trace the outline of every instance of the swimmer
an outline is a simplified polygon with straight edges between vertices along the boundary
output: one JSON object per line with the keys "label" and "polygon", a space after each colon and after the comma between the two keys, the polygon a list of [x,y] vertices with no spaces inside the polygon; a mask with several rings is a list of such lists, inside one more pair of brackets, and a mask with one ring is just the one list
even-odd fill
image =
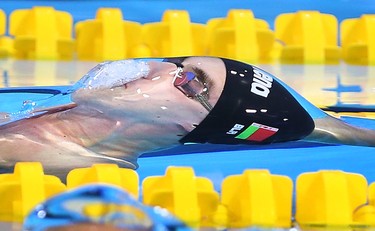
{"label": "swimmer", "polygon": [[[72,87],[67,93],[51,98],[48,102],[29,104],[17,113],[1,113],[0,125],[0,165],[2,169],[11,168],[17,161],[38,161],[42,163],[47,173],[63,176],[73,168],[90,166],[97,162],[106,162],[115,163],[122,167],[137,169],[137,159],[142,153],[171,147],[184,143],[251,144],[266,144],[299,140],[337,144],[375,146],[375,131],[354,127],[328,115],[311,104],[271,74],[251,65],[232,60],[212,57],[183,57],[164,59],[143,59],[125,60],[103,63],[94,68]],[[57,97],[69,97],[70,103],[61,103]]]}

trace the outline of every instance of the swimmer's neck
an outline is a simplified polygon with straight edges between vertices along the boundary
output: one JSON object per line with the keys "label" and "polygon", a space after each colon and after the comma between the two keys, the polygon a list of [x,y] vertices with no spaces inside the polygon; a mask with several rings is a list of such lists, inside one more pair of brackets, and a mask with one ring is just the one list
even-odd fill
{"label": "swimmer's neck", "polygon": [[[134,163],[141,154],[149,151],[172,147],[180,144],[179,141],[180,137],[175,134],[181,132],[182,127],[172,123],[159,124],[155,123],[151,120],[141,120],[140,115],[126,116],[122,117],[117,115],[107,114],[92,108],[81,108],[77,107],[62,113],[56,116],[56,120],[66,120],[64,127],[70,129],[74,129],[74,133],[71,133],[71,140],[79,138],[79,140],[74,141],[96,153],[102,153],[110,156],[128,160]],[[72,124],[72,128],[68,127]]]}

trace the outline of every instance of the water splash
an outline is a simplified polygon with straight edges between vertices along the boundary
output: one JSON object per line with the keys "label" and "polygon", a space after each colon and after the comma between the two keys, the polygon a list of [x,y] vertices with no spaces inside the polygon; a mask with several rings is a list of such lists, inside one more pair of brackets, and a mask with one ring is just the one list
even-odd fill
{"label": "water splash", "polygon": [[23,101],[22,105],[20,105],[20,109],[14,112],[8,113],[2,113],[0,117],[0,125],[2,125],[16,121],[37,116],[60,107],[62,108],[66,105],[72,104],[71,95],[74,92],[80,89],[88,90],[103,89],[111,89],[141,78],[148,76],[150,69],[147,60],[133,60],[129,60],[109,61],[98,64],[86,74],[69,89],[63,93],[54,95],[45,99],[35,101],[30,99]]}
{"label": "water splash", "polygon": [[37,101],[29,100],[24,100],[19,110],[14,112],[8,113],[1,113],[0,120],[0,126],[9,123],[16,121],[33,117],[41,114],[45,112],[36,109],[39,107],[39,103]]}
{"label": "water splash", "polygon": [[140,60],[122,60],[118,61],[104,62],[96,66],[80,79],[77,83],[72,86],[71,93],[79,89],[109,89],[120,86],[132,81],[139,79],[148,75],[150,69],[148,63],[144,61]]}

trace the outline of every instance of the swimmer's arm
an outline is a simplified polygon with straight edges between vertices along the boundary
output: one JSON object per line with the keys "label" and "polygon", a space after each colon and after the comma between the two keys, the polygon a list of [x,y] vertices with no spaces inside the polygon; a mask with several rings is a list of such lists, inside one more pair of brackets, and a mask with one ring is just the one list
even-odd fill
{"label": "swimmer's arm", "polygon": [[333,117],[327,116],[327,117],[316,119],[314,119],[315,127],[312,133],[303,140],[316,141],[325,143],[336,144],[341,144],[363,146],[371,146],[375,147],[375,130],[371,130],[363,128],[353,126]]}

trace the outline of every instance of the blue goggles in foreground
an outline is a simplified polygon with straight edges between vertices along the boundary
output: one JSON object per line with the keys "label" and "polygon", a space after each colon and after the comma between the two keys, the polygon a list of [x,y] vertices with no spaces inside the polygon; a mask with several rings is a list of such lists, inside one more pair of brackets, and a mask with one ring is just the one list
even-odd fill
{"label": "blue goggles in foreground", "polygon": [[[23,230],[32,231],[63,230],[58,227],[67,227],[66,230],[75,230],[73,226],[92,225],[102,227],[113,227],[112,230],[148,230],[157,231],[182,230],[190,230],[185,224],[173,216],[166,210],[159,207],[149,207],[144,205],[123,190],[119,188],[107,185],[100,185],[96,184],[81,187],[58,195],[38,205],[34,209],[25,220]],[[68,228],[70,225],[72,229]]]}

